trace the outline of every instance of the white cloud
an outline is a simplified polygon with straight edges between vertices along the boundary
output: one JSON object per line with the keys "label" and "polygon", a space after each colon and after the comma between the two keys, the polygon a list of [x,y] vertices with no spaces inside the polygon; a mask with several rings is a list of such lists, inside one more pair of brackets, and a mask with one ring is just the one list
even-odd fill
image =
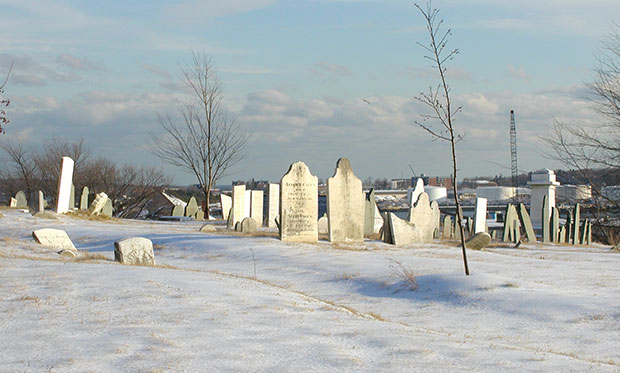
{"label": "white cloud", "polygon": [[507,74],[510,76],[525,80],[529,79],[529,74],[527,74],[522,66],[520,66],[516,68],[510,64],[508,64],[507,67]]}
{"label": "white cloud", "polygon": [[313,64],[311,71],[316,74],[322,76],[334,75],[345,76],[349,76],[353,75],[350,69],[346,66],[332,63],[324,62],[318,62]]}
{"label": "white cloud", "polygon": [[182,23],[201,23],[207,20],[242,13],[267,7],[275,4],[275,0],[229,0],[225,1],[217,0],[189,0],[164,7],[164,13]]}
{"label": "white cloud", "polygon": [[59,65],[67,67],[72,69],[79,70],[106,70],[102,63],[92,61],[87,58],[82,58],[71,55],[66,53],[58,56],[55,61]]}

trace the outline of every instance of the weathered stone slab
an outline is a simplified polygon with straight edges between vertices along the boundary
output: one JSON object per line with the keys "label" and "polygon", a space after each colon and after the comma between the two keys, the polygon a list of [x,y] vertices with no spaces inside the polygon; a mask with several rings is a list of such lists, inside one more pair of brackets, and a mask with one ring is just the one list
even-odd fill
{"label": "weathered stone slab", "polygon": [[40,212],[44,211],[45,207],[45,201],[43,192],[39,190],[40,191],[32,191],[30,194],[29,204],[30,206],[30,210],[36,213],[36,212]]}
{"label": "weathered stone slab", "polygon": [[476,198],[475,210],[474,215],[474,226],[473,230],[474,234],[486,231],[486,226],[487,204],[487,198]]}
{"label": "weathered stone slab", "polygon": [[229,219],[230,223],[227,229],[233,229],[237,223],[242,221],[245,217],[245,198],[246,192],[245,185],[234,185],[232,192],[232,208],[231,213]]}
{"label": "weathered stone slab", "polygon": [[35,230],[32,234],[35,241],[44,246],[52,249],[65,250],[78,251],[67,234],[64,230],[46,228],[43,229]]}
{"label": "weathered stone slab", "polygon": [[585,219],[582,226],[580,242],[581,245],[585,245],[589,243],[587,243],[588,234],[588,230],[589,226],[588,221],[589,220]]}
{"label": "weathered stone slab", "polygon": [[573,212],[573,217],[572,222],[573,220],[572,241],[571,239],[572,244],[577,245],[579,242],[579,235],[580,213],[580,204],[576,202]]}
{"label": "weathered stone slab", "polygon": [[269,183],[268,188],[268,201],[267,222],[266,226],[272,228],[277,226],[275,220],[279,213],[280,189],[280,185],[275,183]]}
{"label": "weathered stone slab", "polygon": [[196,212],[199,210],[199,207],[196,199],[193,195],[189,200],[185,208],[185,215],[183,216],[191,217],[195,217]]}
{"label": "weathered stone slab", "polygon": [[[520,202],[519,207],[519,212],[518,216],[522,226],[525,232],[528,242],[536,242],[536,237],[530,217],[524,204]],[[513,242],[517,242],[521,239],[519,237]]]}
{"label": "weathered stone slab", "polygon": [[452,238],[452,221],[450,216],[447,214],[444,218],[443,229],[443,237],[444,239],[448,239]]}
{"label": "weathered stone slab", "polygon": [[109,198],[108,198],[105,203],[103,209],[101,210],[101,214],[110,218],[113,216],[113,207],[112,200]]}
{"label": "weathered stone slab", "polygon": [[232,205],[232,198],[229,196],[222,193],[220,195],[221,210],[222,212],[222,218],[227,221]]}
{"label": "weathered stone slab", "polygon": [[488,233],[484,232],[480,232],[475,234],[466,241],[466,248],[477,250],[480,250],[487,246],[490,242],[491,241],[491,237]]}
{"label": "weathered stone slab", "polygon": [[543,196],[542,215],[541,223],[542,235],[542,242],[547,243],[551,242],[550,225],[551,216],[550,215],[551,210],[549,207],[549,200],[547,195]]}
{"label": "weathered stone slab", "polygon": [[317,242],[318,238],[318,178],[310,173],[310,169],[301,161],[292,164],[287,172],[282,178],[280,182],[280,238],[283,241],[294,242]]}
{"label": "weathered stone slab", "polygon": [[211,233],[215,232],[218,230],[211,224],[204,224],[199,230],[200,232]]}
{"label": "weathered stone slab", "polygon": [[80,204],[79,209],[83,211],[84,211],[88,210],[89,204],[88,206],[89,200],[89,194],[90,192],[88,187],[84,186],[82,190],[81,196],[80,199]]}
{"label": "weathered stone slab", "polygon": [[567,227],[563,226],[561,227],[560,228],[559,234],[559,238],[558,242],[561,243],[566,243],[566,228]]}
{"label": "weathered stone slab", "polygon": [[362,181],[354,175],[348,158],[340,158],[337,163],[334,175],[327,180],[327,210],[329,230],[329,242],[363,242],[364,232],[364,198],[362,192]]}
{"label": "weathered stone slab", "polygon": [[390,220],[388,216],[389,212],[386,212],[382,215],[384,215],[383,220],[384,223],[382,228],[381,229],[381,233],[383,241],[384,242],[390,244],[394,244],[391,233],[391,229]]}
{"label": "weathered stone slab", "polygon": [[240,224],[240,232],[248,234],[255,233],[257,232],[260,225],[259,224],[255,219],[250,217],[247,217],[243,219],[243,220]]}
{"label": "weathered stone slab", "polygon": [[171,215],[171,216],[178,217],[182,217],[184,216],[185,208],[183,205],[176,205],[172,208]]}
{"label": "weathered stone slab", "polygon": [[128,238],[117,241],[114,244],[115,249],[114,254],[116,261],[122,264],[131,265],[136,265],[155,266],[155,261],[152,241],[143,237],[131,237],[133,238]]}
{"label": "weathered stone slab", "polygon": [[75,185],[73,184],[72,183],[71,187],[69,203],[69,209],[70,211],[75,209]]}
{"label": "weathered stone slab", "polygon": [[22,209],[28,209],[28,204],[25,192],[21,191],[18,191],[15,196],[16,204],[15,208]]}
{"label": "weathered stone slab", "polygon": [[98,194],[97,194],[91,205],[89,209],[89,214],[92,215],[96,215],[101,213],[105,206],[109,198],[108,197],[106,193],[102,192]]}
{"label": "weathered stone slab", "polygon": [[70,206],[70,199],[72,182],[73,178],[74,162],[70,157],[62,157],[60,176],[58,191],[56,213],[64,213],[74,206]]}
{"label": "weathered stone slab", "polygon": [[417,201],[410,210],[409,215],[409,223],[413,224],[417,230],[417,234],[421,241],[417,242],[432,242],[439,228],[440,222],[440,212],[439,207],[436,201],[429,202],[429,195],[423,191],[419,196]]}
{"label": "weathered stone slab", "polygon": [[521,238],[515,235],[515,227],[519,225],[518,219],[517,212],[513,204],[508,204],[505,211],[504,218],[503,236],[502,238],[503,242],[518,242]]}
{"label": "weathered stone slab", "polygon": [[204,219],[204,213],[201,208],[193,216],[195,220],[199,221],[203,221]]}
{"label": "weathered stone slab", "polygon": [[251,190],[251,204],[250,217],[256,221],[259,225],[259,227],[262,226],[264,211],[264,192],[261,190]]}
{"label": "weathered stone slab", "polygon": [[364,207],[364,236],[369,236],[374,234],[375,222],[376,203],[374,189],[372,189],[367,193],[365,194]]}
{"label": "weathered stone slab", "polygon": [[250,217],[251,213],[251,190],[246,189],[245,191],[244,206],[244,215],[242,219],[241,220],[246,217]]}
{"label": "weathered stone slab", "polygon": [[551,219],[551,241],[556,243],[559,242],[559,210],[557,207],[553,207],[555,208],[552,208]]}
{"label": "weathered stone slab", "polygon": [[397,217],[394,213],[388,213],[389,224],[391,231],[391,237],[393,244],[398,246],[411,244],[423,242],[423,238],[420,234],[420,230],[413,224]]}
{"label": "weathered stone slab", "polygon": [[328,223],[328,219],[327,214],[325,214],[320,218],[318,220],[318,233],[322,235],[327,235],[329,232]]}
{"label": "weathered stone slab", "polygon": [[378,234],[383,225],[383,218],[381,213],[376,203],[375,204],[375,212],[374,217],[375,215],[374,224],[374,233],[377,234]]}

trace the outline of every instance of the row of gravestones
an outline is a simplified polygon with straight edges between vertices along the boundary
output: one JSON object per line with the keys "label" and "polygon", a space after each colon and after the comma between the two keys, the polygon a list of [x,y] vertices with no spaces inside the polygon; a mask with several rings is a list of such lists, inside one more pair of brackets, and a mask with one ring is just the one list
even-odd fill
{"label": "row of gravestones", "polygon": [[238,229],[238,224],[247,218],[251,218],[255,222],[247,226],[260,226],[265,225],[269,227],[277,227],[276,220],[278,215],[279,201],[279,184],[268,184],[267,216],[265,222],[263,222],[264,206],[264,190],[246,190],[245,185],[233,185],[232,196],[221,194],[222,217],[228,221],[227,225],[228,229]]}
{"label": "row of gravestones", "polygon": [[[107,197],[104,193],[89,195],[89,188],[85,186],[82,191],[80,199],[79,210],[87,211],[88,209],[91,214],[101,214],[110,217],[113,215],[113,207],[112,200]],[[21,209],[30,209],[36,212],[43,212],[47,204],[42,191],[32,192],[29,206],[26,194],[22,191],[18,191],[15,196],[11,198],[10,207]],[[75,203],[75,187],[72,185],[69,201],[69,209],[74,210],[78,208]],[[89,209],[89,200],[94,202],[99,195],[101,197],[98,201],[101,206],[94,208],[92,202]],[[90,211],[91,207],[94,212]]]}
{"label": "row of gravestones", "polygon": [[196,198],[192,196],[189,200],[185,205],[181,204],[178,204],[173,207],[171,212],[171,216],[180,217],[190,217],[196,220],[204,220],[204,213],[201,207],[199,207]]}

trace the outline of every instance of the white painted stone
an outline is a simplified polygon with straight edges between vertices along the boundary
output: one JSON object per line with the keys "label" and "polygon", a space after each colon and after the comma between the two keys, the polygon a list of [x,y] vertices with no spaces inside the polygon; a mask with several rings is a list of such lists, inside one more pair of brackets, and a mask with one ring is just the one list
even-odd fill
{"label": "white painted stone", "polygon": [[106,193],[102,192],[98,194],[97,194],[91,205],[89,209],[89,214],[94,215],[100,214],[104,208],[108,200],[108,197]]}
{"label": "white painted stone", "polygon": [[325,214],[320,218],[318,220],[318,233],[322,235],[327,235],[329,231],[328,222],[328,218],[326,214]]}
{"label": "white painted stone", "polygon": [[78,251],[67,234],[64,230],[46,228],[43,229],[35,230],[32,234],[34,239],[40,244],[44,246],[52,249]]}
{"label": "white painted stone", "polygon": [[340,158],[337,163],[334,175],[327,180],[327,210],[330,242],[363,242],[364,232],[364,198],[362,192],[362,181],[354,175],[348,158]]}
{"label": "white painted stone", "polygon": [[543,215],[543,199],[546,196],[549,203],[545,206],[550,217],[551,214],[551,209],[555,207],[556,200],[555,195],[556,187],[560,185],[560,183],[556,181],[556,177],[553,171],[548,169],[543,169],[532,174],[531,179],[532,180],[527,183],[531,190],[530,205],[530,216],[532,224],[535,229],[539,229],[542,227]]}
{"label": "white painted stone", "polygon": [[259,227],[262,226],[263,219],[264,205],[263,198],[264,192],[261,190],[251,190],[251,204],[250,217],[256,221],[259,225]]}
{"label": "white painted stone", "polygon": [[429,203],[428,193],[422,192],[418,197],[417,201],[410,210],[409,217],[409,222],[417,228],[420,241],[418,242],[432,242],[433,239],[440,226],[440,211],[437,202],[435,201]]}
{"label": "white painted stone", "polygon": [[292,163],[287,172],[282,178],[280,182],[280,238],[282,241],[295,242],[307,242],[312,243],[318,241],[318,229],[317,224],[318,216],[318,178],[310,173],[309,169],[302,161]]}
{"label": "white painted stone", "polygon": [[146,238],[140,237],[133,237],[120,240],[114,243],[115,250],[114,252],[115,260],[122,264],[131,265],[144,265],[155,266],[155,261],[152,241]]}
{"label": "white painted stone", "polygon": [[226,195],[222,193],[221,195],[220,193],[220,199],[222,214],[222,218],[227,221],[232,205],[232,200],[231,196]]}
{"label": "white painted stone", "polygon": [[475,210],[474,215],[474,224],[473,233],[475,234],[486,231],[486,226],[487,204],[487,198],[476,198]]}
{"label": "white painted stone", "polygon": [[56,213],[64,213],[70,210],[70,200],[74,166],[74,161],[69,157],[62,157],[59,185],[58,188],[57,204]]}
{"label": "white painted stone", "polygon": [[252,201],[251,194],[251,190],[245,190],[244,205],[244,215],[242,219],[241,220],[246,217],[250,217],[251,215],[251,199]]}
{"label": "white painted stone", "polygon": [[280,197],[280,185],[275,183],[270,183],[268,186],[268,202],[267,223],[267,227],[277,227],[275,220],[279,213]]}
{"label": "white painted stone", "polygon": [[245,185],[234,185],[232,193],[232,205],[231,214],[229,217],[229,222],[228,229],[234,229],[237,223],[242,221],[245,216],[245,196],[246,194]]}

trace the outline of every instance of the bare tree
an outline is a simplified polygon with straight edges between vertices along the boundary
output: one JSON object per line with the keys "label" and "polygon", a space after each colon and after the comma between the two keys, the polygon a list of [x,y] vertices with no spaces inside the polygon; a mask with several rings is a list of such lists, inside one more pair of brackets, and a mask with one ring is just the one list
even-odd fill
{"label": "bare tree", "polygon": [[[0,109],[0,134],[5,133],[4,126],[10,122],[4,109]],[[4,89],[9,79],[13,66],[13,62],[12,60],[5,79],[0,86],[0,95],[4,93]],[[0,96],[0,106],[8,107],[10,103],[10,100]]]}
{"label": "bare tree", "polygon": [[159,115],[159,122],[164,135],[160,136],[152,135],[153,144],[149,150],[165,162],[178,167],[195,176],[207,202],[205,216],[209,217],[209,197],[218,180],[230,172],[231,168],[244,157],[243,150],[250,136],[238,127],[234,121],[229,119],[222,105],[223,94],[221,81],[217,77],[211,58],[201,53],[193,52],[191,60],[182,65],[183,82],[190,92],[192,98],[187,103],[179,104],[180,119],[174,118],[169,114]]}
{"label": "bare tree", "polygon": [[32,156],[32,150],[29,146],[25,144],[18,138],[9,142],[0,143],[0,148],[4,151],[5,155],[4,164],[6,168],[2,170],[3,178],[5,183],[11,184],[9,193],[13,194],[18,190],[25,189],[28,196],[37,187],[36,166]]}
{"label": "bare tree", "polygon": [[[451,30],[441,31],[443,20],[437,18],[440,9],[433,8],[430,0],[423,9],[419,4],[414,4],[423,16],[430,39],[428,44],[418,43],[428,54],[424,57],[431,61],[433,68],[437,70],[440,80],[439,84],[435,87],[429,87],[428,92],[421,92],[415,99],[430,108],[431,114],[421,114],[422,121],[415,122],[418,126],[426,131],[435,139],[450,142],[453,171],[452,175],[453,189],[456,207],[456,221],[460,231],[463,261],[466,275],[469,275],[469,271],[466,251],[464,230],[462,224],[462,213],[458,194],[457,179],[457,160],[455,144],[462,138],[455,130],[453,126],[456,114],[461,111],[462,107],[453,107],[450,95],[450,87],[446,80],[446,63],[451,60],[459,53],[458,49],[446,49]],[[428,123],[429,121],[438,124],[438,126]]]}

